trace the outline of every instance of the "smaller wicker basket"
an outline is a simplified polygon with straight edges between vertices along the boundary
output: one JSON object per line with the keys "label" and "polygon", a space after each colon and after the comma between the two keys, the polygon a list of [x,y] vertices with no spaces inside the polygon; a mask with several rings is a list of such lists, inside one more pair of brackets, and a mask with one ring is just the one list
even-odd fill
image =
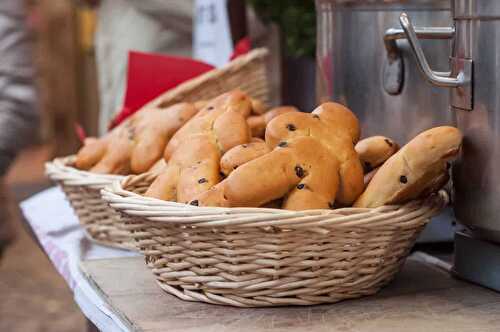
{"label": "smaller wicker basket", "polygon": [[414,201],[398,206],[385,206],[373,209],[363,208],[347,208],[332,210],[289,211],[274,209],[252,208],[205,208],[147,198],[135,192],[134,177],[129,177],[102,190],[103,197],[111,206],[124,214],[125,228],[130,231],[162,289],[184,300],[245,307],[259,307],[283,305],[309,305],[332,302],[373,294],[390,281],[401,267],[420,232],[431,217],[439,212],[448,203],[448,197],[444,191],[421,201]]}
{"label": "smaller wicker basket", "polygon": [[[136,250],[134,243],[129,236],[129,232],[123,230],[120,216],[101,199],[100,190],[114,181],[123,179],[123,176],[97,174],[79,170],[73,167],[74,156],[63,158],[58,158],[46,164],[46,173],[49,178],[61,186],[77,215],[89,238],[101,244],[120,248]],[[265,59],[268,53],[266,49],[256,49],[232,61],[227,65],[221,68],[215,69],[181,84],[175,88],[166,92],[144,106],[144,109],[155,107],[165,107],[181,101],[195,101],[212,98],[230,90],[238,88],[245,92],[252,97],[268,103],[269,99],[268,82],[266,75]],[[133,182],[137,185],[136,192],[144,192],[146,187],[139,181]]]}
{"label": "smaller wicker basket", "polygon": [[[135,243],[130,236],[130,232],[125,230],[121,229],[120,216],[117,212],[110,208],[108,204],[101,199],[100,190],[114,181],[121,180],[125,176],[95,174],[88,172],[78,170],[72,167],[74,160],[74,156],[62,158],[57,158],[53,161],[46,164],[46,173],[50,178],[61,187],[74,210],[89,239],[103,245],[115,247],[123,249],[136,250]],[[141,177],[137,176],[131,185],[136,193],[145,193],[151,181],[141,181]]]}

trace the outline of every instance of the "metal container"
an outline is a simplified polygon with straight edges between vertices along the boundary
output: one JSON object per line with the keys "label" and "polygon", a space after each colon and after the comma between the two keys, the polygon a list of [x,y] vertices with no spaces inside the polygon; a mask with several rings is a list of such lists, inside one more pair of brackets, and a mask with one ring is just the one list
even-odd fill
{"label": "metal container", "polygon": [[500,182],[497,169],[500,161],[500,77],[500,0],[454,0],[452,4],[454,22],[453,45],[449,68],[451,72],[447,74],[434,72],[426,60],[426,51],[421,49],[420,42],[410,19],[411,14],[402,14],[400,18],[401,24],[416,56],[418,65],[426,79],[436,86],[449,88],[450,101],[451,108],[456,117],[456,123],[465,136],[461,157],[454,167],[453,174],[455,189],[454,209],[459,222],[467,226],[473,234],[483,239],[500,242]]}
{"label": "metal container", "polygon": [[[399,16],[402,11],[406,11],[419,26],[441,26],[448,27],[452,24],[449,0],[316,0],[318,18],[317,79],[317,92],[320,101],[329,99],[342,102],[356,113],[361,122],[363,136],[382,134],[388,136],[403,144],[420,132],[433,126],[452,123],[452,115],[449,111],[447,91],[428,85],[419,73],[413,56],[406,40],[397,40],[405,36],[399,25]],[[433,68],[443,69],[447,68],[451,45],[447,41],[424,40],[422,46]],[[433,39],[443,37],[433,34],[426,36]]]}
{"label": "metal container", "polygon": [[[440,88],[428,84],[420,74],[412,53],[399,22],[399,15],[404,11],[410,14],[418,26],[447,27],[443,29],[418,29],[418,34],[421,38],[434,39],[450,38],[450,28],[452,21],[449,0],[316,0],[318,30],[317,57],[317,96],[319,101],[332,100],[341,102],[354,111],[360,120],[363,137],[380,134],[388,136],[403,144],[424,130],[434,126],[453,123],[453,114],[449,110],[448,92]],[[454,232],[453,223],[453,212],[449,208],[444,213],[433,219],[417,242],[429,242],[452,241]],[[422,46],[433,68],[445,70],[448,66],[448,58],[451,51],[451,43],[443,40],[422,40]]]}

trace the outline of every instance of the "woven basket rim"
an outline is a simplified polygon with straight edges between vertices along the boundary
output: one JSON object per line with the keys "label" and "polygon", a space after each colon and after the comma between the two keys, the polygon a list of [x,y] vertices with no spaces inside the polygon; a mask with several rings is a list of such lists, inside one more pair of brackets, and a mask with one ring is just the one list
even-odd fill
{"label": "woven basket rim", "polygon": [[108,174],[100,174],[78,169],[71,165],[75,162],[76,154],[64,157],[58,157],[50,161],[45,163],[45,174],[53,181],[62,181],[65,185],[74,186],[86,186],[103,187],[112,183],[115,181],[124,179],[127,176]]}
{"label": "woven basket rim", "polygon": [[[145,173],[137,176],[132,175],[115,182],[101,190],[101,197],[113,208],[131,216],[145,218],[150,221],[182,225],[195,225],[199,227],[236,226],[244,227],[265,226],[279,226],[304,227],[305,225],[313,227],[371,227],[392,226],[403,227],[407,225],[413,227],[412,221],[419,216],[426,216],[431,217],[438,213],[449,201],[448,194],[443,190],[422,200],[415,200],[399,205],[387,205],[376,208],[349,208],[295,211],[269,208],[258,208],[254,207],[240,208],[199,207],[181,203],[166,201],[137,194],[126,189],[137,181],[141,181],[149,177],[152,181],[158,174]],[[395,223],[389,223],[384,220],[393,215]]]}
{"label": "woven basket rim", "polygon": [[[236,58],[220,68],[215,68],[207,72],[182,83],[172,89],[165,92],[143,106],[140,108],[152,108],[157,107],[160,105],[165,105],[175,101],[178,96],[183,96],[185,92],[191,91],[208,82],[213,81],[237,71],[251,63],[256,61],[260,61],[266,58],[269,53],[268,48],[258,48],[252,50],[247,53]],[[264,100],[266,103],[268,100]]]}

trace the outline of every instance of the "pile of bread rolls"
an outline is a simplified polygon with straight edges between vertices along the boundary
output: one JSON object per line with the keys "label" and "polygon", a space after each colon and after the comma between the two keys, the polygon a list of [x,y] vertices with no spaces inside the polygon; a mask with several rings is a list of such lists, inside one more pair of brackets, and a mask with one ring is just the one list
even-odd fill
{"label": "pile of bread rolls", "polygon": [[458,129],[446,126],[433,128],[420,134],[400,149],[397,143],[387,137],[375,136],[360,140],[360,129],[358,119],[350,110],[340,104],[329,102],[322,104],[311,113],[302,113],[293,107],[283,106],[268,110],[261,102],[252,99],[241,91],[234,90],[207,101],[195,103],[181,103],[164,109],[144,110],[137,113],[103,138],[87,140],[77,156],[75,164],[77,168],[99,173],[132,174],[153,170],[160,174],[146,192],[146,196],[198,206],[239,207],[272,207],[292,210],[325,209],[350,206],[361,207],[376,207],[388,204],[398,204],[425,196],[437,191],[449,181],[449,162],[457,156],[461,147],[462,136]]}

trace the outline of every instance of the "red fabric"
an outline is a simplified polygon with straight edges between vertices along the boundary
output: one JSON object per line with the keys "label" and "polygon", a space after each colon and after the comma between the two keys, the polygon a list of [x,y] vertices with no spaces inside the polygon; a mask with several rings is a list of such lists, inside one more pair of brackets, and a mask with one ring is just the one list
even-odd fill
{"label": "red fabric", "polygon": [[[126,92],[123,108],[108,126],[112,129],[138,110],[145,104],[159,95],[175,87],[181,83],[213,69],[213,66],[193,59],[167,55],[163,55],[131,51],[129,55]],[[229,60],[231,60],[250,51],[251,48],[250,39],[246,36],[235,45],[234,51]]]}
{"label": "red fabric", "polygon": [[231,55],[230,60],[232,60],[236,58],[241,55],[248,53],[251,49],[251,45],[250,38],[248,37],[244,37],[237,42],[234,48],[233,54]]}
{"label": "red fabric", "polygon": [[123,108],[110,125],[111,129],[136,111],[145,104],[159,95],[175,87],[181,83],[213,69],[214,67],[208,64],[188,58],[167,55],[163,55],[131,51],[129,55],[126,92]]}

